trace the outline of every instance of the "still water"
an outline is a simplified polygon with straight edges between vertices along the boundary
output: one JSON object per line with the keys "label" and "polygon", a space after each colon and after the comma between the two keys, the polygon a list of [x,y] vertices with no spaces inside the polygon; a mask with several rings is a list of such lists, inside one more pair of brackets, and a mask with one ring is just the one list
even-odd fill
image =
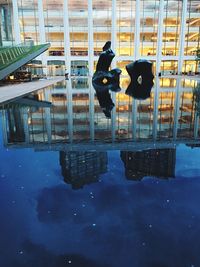
{"label": "still water", "polygon": [[151,98],[144,101],[133,100],[120,93],[116,95],[116,109],[111,120],[105,118],[99,107],[87,81],[72,86],[73,80],[65,85],[60,85],[37,92],[25,99],[19,99],[1,106],[0,141],[0,205],[1,209],[0,232],[0,266],[9,267],[15,266],[20,267],[35,266],[61,267],[65,266],[82,267],[193,267],[200,266],[199,248],[200,244],[200,176],[199,117],[193,89],[196,85],[196,81],[165,81],[152,91]]}

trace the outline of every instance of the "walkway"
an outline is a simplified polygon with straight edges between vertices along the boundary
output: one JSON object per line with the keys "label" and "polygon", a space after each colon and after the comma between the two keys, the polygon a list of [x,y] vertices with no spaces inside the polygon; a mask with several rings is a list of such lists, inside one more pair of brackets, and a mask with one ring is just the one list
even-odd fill
{"label": "walkway", "polygon": [[64,80],[65,80],[65,77],[61,76],[58,77],[41,80],[29,82],[22,83],[11,85],[1,86],[0,89],[0,103],[6,102],[11,100],[28,94],[34,91],[39,90],[51,85],[55,84]]}

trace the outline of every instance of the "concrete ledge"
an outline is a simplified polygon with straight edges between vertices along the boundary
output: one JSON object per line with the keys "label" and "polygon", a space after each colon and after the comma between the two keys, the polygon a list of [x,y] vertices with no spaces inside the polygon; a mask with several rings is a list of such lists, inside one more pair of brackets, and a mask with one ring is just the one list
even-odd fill
{"label": "concrete ledge", "polygon": [[30,93],[44,88],[65,80],[65,78],[64,76],[60,77],[62,76],[54,78],[53,78],[35,81],[17,84],[11,85],[1,86],[0,89],[0,104],[5,102],[9,102],[12,100],[22,96],[26,95]]}
{"label": "concrete ledge", "polygon": [[50,144],[46,143],[30,144],[32,143],[19,143],[5,144],[6,147],[11,148],[19,149],[24,148],[31,148],[37,151],[67,151],[65,152],[74,151],[110,151],[114,150],[131,151],[139,151],[151,149],[163,149],[167,148],[169,149],[176,148],[177,145],[184,144],[193,147],[200,147],[200,139],[182,139],[180,140],[159,141],[147,140],[130,141],[108,143],[98,142],[76,143],[54,143]]}

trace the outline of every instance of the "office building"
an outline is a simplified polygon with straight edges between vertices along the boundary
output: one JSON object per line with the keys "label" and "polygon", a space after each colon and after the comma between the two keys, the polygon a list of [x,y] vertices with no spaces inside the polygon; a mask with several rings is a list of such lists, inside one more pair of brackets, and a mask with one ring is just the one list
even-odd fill
{"label": "office building", "polygon": [[192,73],[199,72],[198,65],[195,59],[196,51],[199,47],[200,39],[200,4],[198,0],[130,0],[126,1],[122,0],[81,0],[0,0],[0,45],[16,44],[24,42],[37,44],[50,42],[51,46],[46,54],[39,58],[40,62],[43,66],[47,66],[47,72],[51,75],[59,75],[64,74],[66,70],[73,75],[88,75],[92,76],[99,55],[105,42],[111,40],[113,49],[116,55],[113,65],[122,69],[123,75],[127,75],[125,69],[125,65],[134,60],[141,58],[150,59],[153,63],[153,67],[154,73],[169,74]]}

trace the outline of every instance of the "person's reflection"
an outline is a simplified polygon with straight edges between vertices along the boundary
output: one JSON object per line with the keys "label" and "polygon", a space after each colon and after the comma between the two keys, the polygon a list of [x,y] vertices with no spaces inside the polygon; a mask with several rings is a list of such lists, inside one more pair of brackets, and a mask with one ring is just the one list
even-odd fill
{"label": "person's reflection", "polygon": [[71,184],[73,189],[78,189],[83,188],[84,185],[89,184],[96,182],[98,182],[99,176],[99,175],[107,172],[107,152],[75,152],[70,152],[60,151],[60,162],[63,178],[64,176],[64,181],[69,184]]}
{"label": "person's reflection", "polygon": [[110,90],[114,92],[119,92],[121,89],[119,85],[119,77],[121,73],[121,70],[117,68],[109,71],[110,66],[112,61],[115,56],[114,52],[111,49],[111,43],[110,41],[106,42],[106,43],[103,48],[103,52],[101,53],[97,63],[96,70],[96,71],[93,76],[92,81],[93,86],[96,92],[96,95],[99,102],[101,108],[107,118],[111,118],[111,112],[114,106],[115,106],[113,102],[110,94],[109,91]]}
{"label": "person's reflection", "polygon": [[176,153],[176,149],[151,149],[147,150],[133,152],[131,151],[121,151],[120,155],[125,167],[125,175],[128,180],[141,180],[143,177],[148,176],[155,176],[157,177],[166,179],[170,177],[175,177],[175,169]]}

